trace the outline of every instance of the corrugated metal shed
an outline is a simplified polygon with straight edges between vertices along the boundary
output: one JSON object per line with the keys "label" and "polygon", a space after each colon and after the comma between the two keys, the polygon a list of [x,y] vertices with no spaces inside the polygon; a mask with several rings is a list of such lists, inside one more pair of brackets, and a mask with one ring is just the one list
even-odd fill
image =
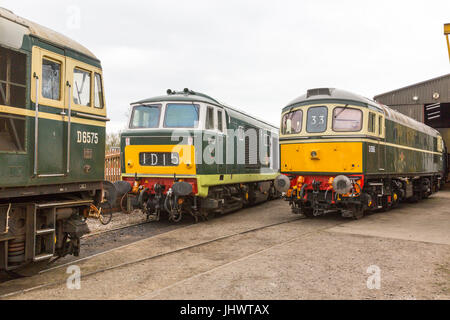
{"label": "corrugated metal shed", "polygon": [[[414,109],[413,105],[421,105],[437,103],[445,103],[450,102],[450,73],[442,76],[425,81],[388,92],[375,96],[373,99],[381,103],[392,107],[397,106],[405,106],[405,111],[407,105],[410,108]],[[411,111],[413,115],[417,111]],[[436,92],[440,96],[437,98]],[[413,99],[417,96],[417,100]],[[422,115],[422,122],[423,120],[423,113]],[[399,111],[403,113],[402,111],[397,109]]]}

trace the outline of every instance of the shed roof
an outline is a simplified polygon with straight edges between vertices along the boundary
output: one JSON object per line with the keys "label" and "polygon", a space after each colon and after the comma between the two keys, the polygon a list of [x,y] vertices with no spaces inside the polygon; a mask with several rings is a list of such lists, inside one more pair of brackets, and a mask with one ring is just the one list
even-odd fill
{"label": "shed roof", "polygon": [[302,95],[288,103],[286,107],[283,108],[283,111],[290,107],[300,104],[305,103],[310,103],[316,101],[320,101],[329,100],[347,102],[355,102],[369,106],[368,105],[372,106],[378,109],[381,109],[378,103],[365,97],[359,95],[345,90],[334,88],[316,88],[307,90],[307,93]]}
{"label": "shed roof", "polygon": [[[29,34],[45,41],[62,47],[71,49],[90,57],[98,60],[96,56],[88,49],[77,42],[57,32],[38,24],[31,21],[23,18],[16,15],[11,11],[7,9],[0,7],[0,18],[6,19],[24,27],[28,29]],[[20,41],[23,39],[19,39]]]}
{"label": "shed roof", "polygon": [[[374,99],[375,100],[388,105],[413,104],[413,103],[420,104],[439,102],[446,102],[450,101],[450,73],[444,75],[420,82],[383,93],[375,96]],[[433,93],[436,92],[440,94],[439,100],[433,99]],[[413,96],[417,96],[418,100],[413,102],[412,98]]]}

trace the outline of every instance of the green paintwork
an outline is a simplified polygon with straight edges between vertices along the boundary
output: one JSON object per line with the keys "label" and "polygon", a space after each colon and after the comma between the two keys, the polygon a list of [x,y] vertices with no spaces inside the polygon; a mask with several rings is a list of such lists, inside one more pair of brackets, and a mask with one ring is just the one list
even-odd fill
{"label": "green paintwork", "polygon": [[[441,171],[443,166],[443,159],[442,154],[437,154],[437,138],[387,119],[385,124],[386,132],[386,138],[380,141],[374,140],[373,143],[366,142],[363,144],[364,170],[366,174],[426,174],[437,173]],[[397,139],[394,135],[394,129],[397,133]],[[384,145],[383,142],[396,145]],[[418,150],[408,149],[413,148]]]}
{"label": "green paintwork", "polygon": [[[232,164],[227,164],[227,145],[232,137],[217,132],[198,129],[183,129],[179,130],[173,129],[129,129],[121,132],[121,156],[125,161],[121,161],[122,172],[128,175],[133,173],[126,170],[126,154],[125,153],[126,139],[129,139],[129,145],[148,145],[150,150],[152,145],[177,145],[181,140],[172,141],[171,137],[172,133],[181,132],[188,135],[192,138],[195,149],[196,169],[196,177],[198,180],[199,196],[207,196],[209,186],[226,184],[252,182],[257,181],[272,180],[278,175],[278,171],[270,168],[270,164],[250,167],[243,164],[237,164],[237,138],[234,136],[234,160]],[[186,101],[194,103],[205,103],[223,108],[226,120],[226,126],[228,130],[237,130],[239,127],[261,129],[274,131],[275,127],[263,121],[258,120],[240,111],[221,104],[211,97],[201,94],[191,92],[190,94],[175,94],[156,97],[139,101],[132,105],[146,104],[158,102],[177,101]],[[200,141],[201,137],[208,133],[214,135],[218,139],[224,139],[222,154],[223,154],[223,163],[199,163],[198,159],[203,159],[203,153],[208,145],[208,141],[203,139]],[[272,142],[274,137],[270,131],[268,133]],[[146,173],[145,177],[151,176]],[[139,178],[139,171],[137,175]]]}
{"label": "green paintwork", "polygon": [[[104,181],[105,134],[105,126],[96,126],[71,122],[70,165],[70,171],[67,175],[67,122],[39,118],[39,137],[38,158],[39,167],[38,174],[56,174],[65,173],[63,177],[37,177],[33,175],[34,163],[34,140],[35,118],[27,116],[25,132],[25,152],[0,152],[0,188],[71,183],[76,182]],[[22,49],[18,51],[27,55],[26,77],[26,103],[22,108],[35,111],[35,105],[30,101],[31,65],[31,51],[33,46],[38,46],[47,50],[70,57],[97,67],[101,68],[100,61],[74,51],[69,48],[60,48],[42,41],[32,36],[24,36]],[[77,143],[77,131],[93,132],[98,134],[98,144]],[[56,114],[61,114],[61,109],[43,105],[39,105],[40,112]],[[92,159],[84,159],[84,149],[92,149]],[[85,172],[85,166],[90,166],[89,172]]]}

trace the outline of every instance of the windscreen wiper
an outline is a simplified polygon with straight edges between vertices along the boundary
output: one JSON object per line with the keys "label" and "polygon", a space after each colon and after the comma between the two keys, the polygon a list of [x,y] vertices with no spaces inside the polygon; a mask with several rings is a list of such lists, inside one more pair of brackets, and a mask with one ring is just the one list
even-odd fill
{"label": "windscreen wiper", "polygon": [[346,104],[342,110],[336,115],[333,117],[336,119],[348,106],[348,104]]}

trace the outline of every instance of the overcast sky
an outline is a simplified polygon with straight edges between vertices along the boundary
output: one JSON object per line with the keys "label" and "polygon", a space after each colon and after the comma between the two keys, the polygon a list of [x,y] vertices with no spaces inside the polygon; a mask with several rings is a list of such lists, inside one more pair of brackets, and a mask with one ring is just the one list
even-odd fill
{"label": "overcast sky", "polygon": [[275,124],[279,123],[281,108],[308,89],[316,87],[337,87],[358,93],[368,97],[450,72],[449,59],[443,29],[443,23],[450,23],[450,1],[381,1],[262,1],[227,0],[151,1],[39,0],[0,0],[0,5],[23,17],[65,34],[88,48],[101,60],[104,74],[108,114],[112,121],[108,125],[108,131],[118,131],[125,126],[127,112],[130,102],[149,97],[164,94],[168,88],[181,90],[185,87],[211,95],[215,98]]}

